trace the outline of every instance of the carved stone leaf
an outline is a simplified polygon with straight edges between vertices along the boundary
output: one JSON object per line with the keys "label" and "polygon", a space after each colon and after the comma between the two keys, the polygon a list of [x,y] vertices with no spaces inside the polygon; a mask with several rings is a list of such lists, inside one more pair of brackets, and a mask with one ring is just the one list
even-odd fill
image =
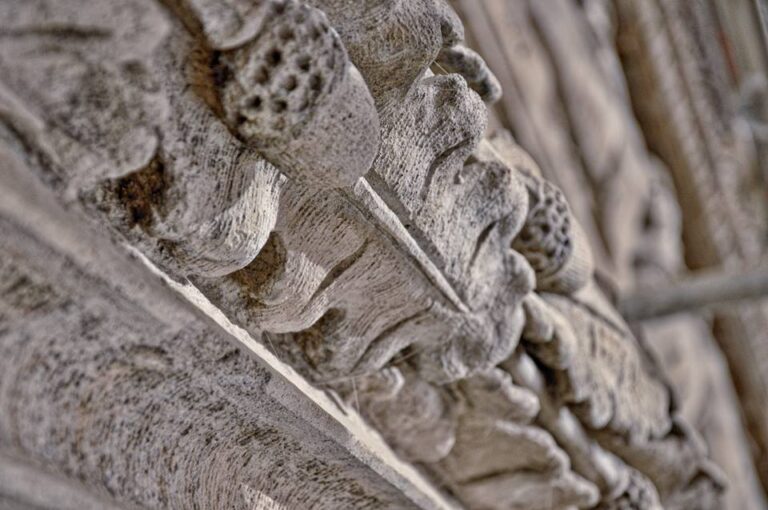
{"label": "carved stone leaf", "polygon": [[664,383],[652,377],[643,358],[639,356],[630,334],[621,323],[614,323],[595,313],[588,302],[547,294],[543,298],[555,311],[563,316],[573,333],[559,333],[555,327],[554,338],[548,343],[538,344],[532,353],[546,365],[550,349],[558,349],[561,337],[569,336],[576,343],[568,347],[571,352],[570,361],[563,366],[557,363],[553,367],[560,395],[571,407],[588,427],[596,429],[608,428],[618,434],[626,434],[634,438],[662,438],[671,428],[669,413],[671,395]]}

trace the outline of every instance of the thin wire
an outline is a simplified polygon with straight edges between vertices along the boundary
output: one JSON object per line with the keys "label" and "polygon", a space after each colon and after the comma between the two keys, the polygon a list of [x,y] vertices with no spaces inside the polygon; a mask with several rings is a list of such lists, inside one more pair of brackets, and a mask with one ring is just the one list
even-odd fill
{"label": "thin wire", "polygon": [[433,64],[435,66],[444,74],[446,75],[451,74],[440,64],[436,61],[434,61]]}
{"label": "thin wire", "polygon": [[352,380],[352,384],[355,403],[356,410],[359,415],[360,413],[360,407],[358,398],[358,394],[355,381],[355,379],[353,376]]}
{"label": "thin wire", "polygon": [[268,332],[264,332],[264,335],[266,338],[272,351],[272,354],[276,356],[278,355],[277,352],[277,351],[272,343],[271,336]]}

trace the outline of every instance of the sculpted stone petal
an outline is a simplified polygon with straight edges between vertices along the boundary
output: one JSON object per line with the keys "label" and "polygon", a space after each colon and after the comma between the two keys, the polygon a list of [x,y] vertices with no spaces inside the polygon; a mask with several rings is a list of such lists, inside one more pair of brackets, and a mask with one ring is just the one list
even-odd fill
{"label": "sculpted stone petal", "polygon": [[314,4],[327,12],[334,28],[339,32],[352,60],[361,72],[373,95],[380,111],[401,101],[435,59],[441,48],[452,46],[464,38],[463,25],[449,5],[442,0],[311,0]]}

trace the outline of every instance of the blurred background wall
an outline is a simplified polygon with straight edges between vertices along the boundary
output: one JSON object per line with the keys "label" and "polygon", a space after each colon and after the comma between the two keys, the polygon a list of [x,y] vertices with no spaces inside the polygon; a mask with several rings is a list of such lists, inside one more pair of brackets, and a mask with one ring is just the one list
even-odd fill
{"label": "blurred background wall", "polygon": [[[466,25],[468,42],[484,57],[503,86],[503,97],[493,107],[489,136],[513,139],[532,155],[547,177],[562,188],[586,231],[599,264],[599,280],[661,362],[677,389],[684,414],[701,432],[714,458],[724,469],[729,479],[727,508],[765,509],[765,490],[768,486],[768,302],[736,289],[728,295],[752,299],[729,300],[721,287],[738,286],[739,275],[759,275],[768,240],[768,109],[766,72],[765,3],[759,0],[453,0],[453,4]],[[706,297],[694,291],[701,278],[713,283]],[[689,283],[694,283],[693,300],[675,297]],[[677,305],[666,310],[650,309],[648,303],[671,301]]]}

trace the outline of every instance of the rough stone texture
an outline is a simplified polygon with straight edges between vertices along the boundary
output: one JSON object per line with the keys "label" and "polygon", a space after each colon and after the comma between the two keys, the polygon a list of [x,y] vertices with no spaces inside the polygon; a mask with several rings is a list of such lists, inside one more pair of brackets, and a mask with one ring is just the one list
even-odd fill
{"label": "rough stone texture", "polygon": [[434,491],[415,471],[397,460],[378,437],[347,409],[310,387],[300,377],[226,319],[191,288],[169,281],[144,261],[116,246],[104,229],[91,230],[82,216],[62,209],[4,144],[0,218],[0,271],[3,276],[0,309],[0,493],[13,504],[59,508],[452,508],[452,504]]}
{"label": "rough stone texture", "polygon": [[[599,218],[583,232],[576,218],[589,219],[587,203],[572,209],[529,157],[503,140],[483,140],[488,115],[483,101],[498,98],[497,81],[479,55],[461,45],[464,27],[444,0],[255,0],[251,2],[199,0],[104,2],[45,0],[27,4],[6,0],[2,4],[0,63],[0,130],[4,159],[45,184],[62,203],[159,265],[167,283],[192,301],[249,350],[271,351],[293,367],[296,386],[310,381],[338,399],[352,421],[363,415],[402,458],[418,466],[436,486],[468,508],[580,508],[717,507],[723,484],[697,434],[684,420],[658,367],[594,283],[591,244],[602,235],[598,266],[615,261],[619,283],[633,254],[622,225],[610,222],[621,205],[638,218],[644,205],[621,161],[631,167],[645,162],[638,135],[603,101],[597,84],[588,81],[566,102],[589,177],[602,183]],[[121,504],[143,507],[258,507],[365,508],[450,505],[448,500],[385,450],[364,449],[366,428],[327,427],[329,409],[307,417],[291,407],[322,401],[316,389],[297,395],[271,386],[274,375],[226,344],[197,318],[172,321],[114,300],[97,287],[74,288],[78,268],[59,280],[49,275],[56,253],[38,252],[21,227],[6,250],[27,247],[2,266],[6,327],[2,442]],[[584,57],[576,29],[559,31],[542,3],[529,2],[530,24],[558,59],[559,82],[579,81],[581,71],[564,56],[566,46]],[[574,154],[556,162],[532,150],[551,169],[578,160]],[[611,120],[590,130],[593,107]],[[551,4],[562,17],[574,5],[560,0]]]}

